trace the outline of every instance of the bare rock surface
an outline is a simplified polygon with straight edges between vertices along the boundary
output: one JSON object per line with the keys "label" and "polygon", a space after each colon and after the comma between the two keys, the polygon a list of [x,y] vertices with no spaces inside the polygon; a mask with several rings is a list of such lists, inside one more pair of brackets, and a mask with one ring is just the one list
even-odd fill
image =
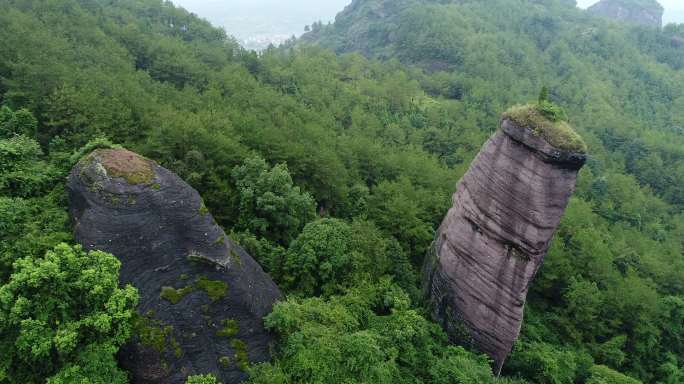
{"label": "bare rock surface", "polygon": [[602,0],[588,8],[589,12],[605,17],[621,21],[659,28],[662,26],[662,20],[664,12],[664,8],[655,0]]}
{"label": "bare rock surface", "polygon": [[585,155],[555,148],[529,129],[520,127],[510,120],[504,119],[501,123],[501,129],[485,144],[467,172],[458,184],[453,203],[438,231],[435,241],[424,265],[424,283],[432,317],[444,327],[452,341],[486,353],[494,360],[494,371],[498,374],[520,332],[526,295],[534,277],[543,261],[553,236],[575,187],[577,173],[585,161]]}
{"label": "bare rock surface", "polygon": [[269,347],[274,338],[264,329],[262,318],[271,311],[274,302],[281,298],[280,290],[252,257],[228,238],[207,210],[199,194],[175,174],[151,161],[125,149],[99,149],[80,160],[69,176],[70,211],[73,221],[76,240],[87,249],[97,249],[112,253],[122,262],[120,283],[132,285],[139,289],[140,301],[133,339],[120,352],[119,361],[131,374],[131,383],[184,383],[187,375],[213,373],[224,383],[237,383],[246,378],[245,368],[248,363],[266,361],[269,357]]}

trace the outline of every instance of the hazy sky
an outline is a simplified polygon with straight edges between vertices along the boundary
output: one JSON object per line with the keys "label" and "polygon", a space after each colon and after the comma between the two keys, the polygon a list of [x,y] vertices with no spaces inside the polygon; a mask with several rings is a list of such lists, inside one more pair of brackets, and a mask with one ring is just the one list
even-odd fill
{"label": "hazy sky", "polygon": [[334,20],[335,15],[345,7],[352,0],[171,0],[176,4],[208,20],[217,26],[223,26],[227,33],[241,40],[244,45],[250,48],[264,48],[264,42],[271,41],[277,43],[281,42],[289,37],[303,33],[305,26],[319,20],[325,22]]}
{"label": "hazy sky", "polygon": [[[278,43],[293,35],[301,34],[305,25],[320,20],[325,22],[333,20],[336,14],[344,8],[352,0],[171,0],[175,3],[219,26],[223,26],[229,34],[241,40],[244,45],[251,48],[262,48],[270,42]],[[666,10],[663,22],[684,22],[684,0],[659,0]],[[584,8],[598,1],[596,0],[577,0],[579,6]]]}

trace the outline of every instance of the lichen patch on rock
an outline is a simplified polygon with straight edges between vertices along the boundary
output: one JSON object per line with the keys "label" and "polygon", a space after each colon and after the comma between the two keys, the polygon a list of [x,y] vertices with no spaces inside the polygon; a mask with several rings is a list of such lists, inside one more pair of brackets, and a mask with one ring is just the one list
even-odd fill
{"label": "lichen patch on rock", "polygon": [[136,185],[139,184],[150,184],[154,179],[154,173],[153,162],[133,152],[123,149],[101,149],[94,152],[94,156],[106,170],[111,177],[120,177],[124,179],[130,184]]}

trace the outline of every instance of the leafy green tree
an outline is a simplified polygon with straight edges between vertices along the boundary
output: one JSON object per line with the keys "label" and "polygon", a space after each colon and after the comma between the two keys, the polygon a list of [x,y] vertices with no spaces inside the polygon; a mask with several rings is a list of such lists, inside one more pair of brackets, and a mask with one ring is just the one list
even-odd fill
{"label": "leafy green tree", "polygon": [[448,202],[447,198],[439,193],[431,193],[415,185],[408,179],[403,178],[393,182],[384,181],[375,188],[369,202],[369,217],[384,231],[398,240],[404,249],[412,256],[415,263],[420,264],[427,248],[434,238],[433,211],[441,211],[442,216]]}
{"label": "leafy green tree", "polygon": [[601,365],[595,365],[590,370],[591,375],[586,384],[639,384],[642,382],[628,376],[624,375],[605,366]]}
{"label": "leafy green tree", "polygon": [[8,106],[2,106],[0,109],[0,138],[9,138],[15,135],[24,135],[32,138],[36,137],[38,121],[31,112],[23,108],[15,112],[13,112]]}
{"label": "leafy green tree", "polygon": [[303,231],[291,244],[286,254],[283,263],[283,281],[288,289],[301,295],[310,296],[323,294],[328,295],[337,291],[346,283],[353,271],[353,250],[351,242],[352,232],[349,225],[339,219],[321,219],[306,225]]}
{"label": "leafy green tree", "polygon": [[659,311],[660,312],[658,322],[662,324],[663,330],[661,335],[662,343],[668,347],[675,355],[680,356],[684,351],[684,298],[669,296],[661,300]]}
{"label": "leafy green tree", "polygon": [[11,136],[12,132],[9,126],[9,124],[12,119],[14,115],[13,111],[6,105],[2,105],[0,108],[0,138],[6,138]]}
{"label": "leafy green tree", "polygon": [[449,346],[445,335],[441,329],[418,314],[415,310],[409,309],[410,302],[406,294],[386,279],[376,284],[363,284],[343,295],[324,300],[320,298],[298,299],[292,298],[276,305],[274,310],[265,320],[267,327],[277,332],[282,338],[275,362],[258,365],[251,372],[250,383],[266,384],[302,382],[307,383],[343,383],[362,382],[385,383],[413,383],[420,382],[451,383],[455,382],[492,384],[507,382],[493,377],[487,360],[457,347]]}
{"label": "leafy green tree", "polygon": [[435,384],[449,384],[454,383],[473,384],[518,383],[522,384],[526,382],[522,380],[500,379],[495,379],[492,375],[488,359],[484,356],[475,356],[471,353],[460,347],[447,347],[446,351],[443,358],[435,362],[430,368],[431,382]]}
{"label": "leafy green tree", "polygon": [[538,98],[538,102],[536,107],[539,112],[545,117],[551,121],[555,122],[560,121],[567,121],[568,117],[565,111],[560,107],[552,102],[549,97],[549,90],[545,85],[541,90]]}
{"label": "leafy green tree", "polygon": [[0,139],[0,193],[11,196],[22,197],[28,197],[43,193],[50,187],[57,176],[56,169],[42,160],[43,154],[38,142],[23,135],[18,135],[5,139]]}
{"label": "leafy green tree", "polygon": [[46,384],[65,384],[84,383],[93,384],[128,384],[129,381],[127,373],[120,369],[115,358],[112,357],[116,355],[119,347],[106,342],[106,344],[90,344],[80,351],[72,362],[68,363],[53,376],[48,378]]}
{"label": "leafy green tree", "polygon": [[594,362],[591,357],[583,353],[541,342],[519,342],[515,344],[514,350],[506,364],[505,372],[513,372],[535,383],[544,384],[571,384],[575,382],[576,377],[583,377]]}
{"label": "leafy green tree", "polygon": [[199,375],[189,376],[187,379],[186,384],[220,384],[220,383],[216,378],[216,377],[210,374],[206,374],[208,375]]}
{"label": "leafy green tree", "polygon": [[571,278],[567,289],[564,295],[564,298],[567,304],[567,310],[563,317],[569,320],[572,325],[567,331],[569,337],[573,338],[578,342],[582,342],[582,336],[591,335],[594,327],[597,323],[597,319],[603,306],[602,301],[601,293],[596,284],[592,282],[579,280]]}
{"label": "leafy green tree", "polygon": [[9,121],[8,125],[10,130],[17,134],[21,134],[30,137],[35,137],[37,133],[37,120],[31,112],[26,109],[20,109],[14,113],[13,118]]}
{"label": "leafy green tree", "polygon": [[137,291],[130,286],[118,288],[119,261],[112,255],[98,251],[84,252],[81,247],[60,244],[40,258],[25,258],[17,260],[8,282],[0,287],[0,378],[11,383],[41,382],[52,376],[51,382],[60,383],[80,378],[99,383],[113,379],[118,383],[123,383],[125,375],[116,367],[113,356],[119,346],[125,342],[130,334],[130,321],[138,301]]}
{"label": "leafy green tree", "polygon": [[283,264],[284,256],[286,252],[286,248],[265,238],[259,238],[255,235],[246,231],[241,232],[231,232],[228,236],[239,244],[252,256],[256,259],[259,263],[271,276],[276,282],[281,282],[283,274]]}
{"label": "leafy green tree", "polygon": [[14,262],[23,257],[39,258],[43,256],[46,250],[51,249],[59,243],[73,240],[69,226],[69,220],[67,212],[59,205],[60,195],[55,193],[56,196],[50,196],[29,200],[17,198],[0,197],[0,284],[4,284],[12,272]]}
{"label": "leafy green tree", "polygon": [[624,351],[627,340],[627,335],[618,335],[594,347],[593,354],[596,358],[597,363],[600,363],[612,367],[621,368],[627,357]]}
{"label": "leafy green tree", "polygon": [[671,384],[680,383],[684,378],[684,370],[680,365],[679,360],[676,356],[672,354],[668,354],[667,359],[664,363],[659,366],[657,371],[658,381],[659,384]]}
{"label": "leafy green tree", "polygon": [[239,210],[237,229],[250,231],[256,235],[284,245],[293,240],[306,223],[315,217],[315,203],[312,197],[295,186],[285,164],[279,164],[271,168],[267,164],[264,159],[257,157],[252,157],[245,160],[244,164],[235,168],[232,175],[238,190]]}
{"label": "leafy green tree", "polygon": [[538,105],[541,105],[542,103],[550,101],[549,96],[549,91],[547,87],[545,86],[543,86],[539,94],[538,101]]}
{"label": "leafy green tree", "polygon": [[323,295],[327,296],[341,291],[341,289],[358,283],[364,280],[373,281],[390,271],[391,258],[389,245],[372,223],[359,221],[350,224],[338,219],[325,218],[309,223],[298,237],[293,241],[284,257],[282,268],[282,279],[284,286],[293,292],[304,296]]}

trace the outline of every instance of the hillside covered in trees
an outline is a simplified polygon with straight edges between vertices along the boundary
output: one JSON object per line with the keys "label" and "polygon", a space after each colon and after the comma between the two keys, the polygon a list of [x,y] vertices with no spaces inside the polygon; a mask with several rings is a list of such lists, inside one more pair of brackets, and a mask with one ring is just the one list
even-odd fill
{"label": "hillside covered in trees", "polygon": [[[208,209],[231,238],[247,249],[289,296],[264,321],[278,337],[272,362],[248,367],[251,383],[650,383],[671,384],[684,382],[684,29],[680,24],[656,29],[613,23],[578,9],[568,0],[392,0],[356,0],[329,26],[318,26],[298,42],[258,54],[243,49],[222,31],[170,3],[157,0],[6,0],[0,7],[0,383],[126,383],[128,375],[116,364],[115,353],[133,334],[154,344],[164,331],[138,327],[136,287],[118,285],[119,260],[106,253],[83,251],[74,241],[67,212],[66,177],[74,163],[93,149],[118,144],[142,154],[178,174],[201,193]],[[534,100],[545,85],[587,143],[589,160],[579,177],[577,190],[528,299],[522,335],[500,378],[493,377],[487,359],[448,342],[443,330],[425,317],[419,278],[420,267],[457,182],[509,106]],[[212,376],[193,376],[188,383],[212,383]]]}

